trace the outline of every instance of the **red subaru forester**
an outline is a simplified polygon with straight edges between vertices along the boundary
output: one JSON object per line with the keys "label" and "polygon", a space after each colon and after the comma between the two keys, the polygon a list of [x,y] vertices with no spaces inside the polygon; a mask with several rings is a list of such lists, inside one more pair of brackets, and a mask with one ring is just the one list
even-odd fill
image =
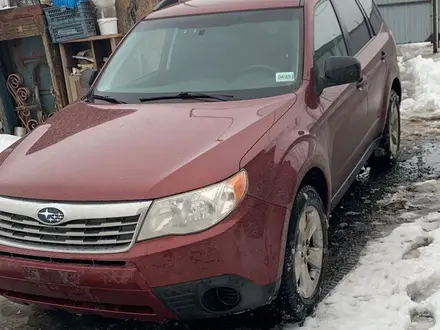
{"label": "red subaru forester", "polygon": [[274,303],[294,320],[303,319],[319,301],[327,246],[328,216],[365,163],[382,168],[396,163],[400,144],[399,108],[401,92],[394,39],[372,0],[196,0],[180,1],[166,0],[129,32],[100,73],[88,71],[81,77],[90,88],[82,100],[66,108],[0,154],[0,293],[12,301],[111,317],[134,318],[149,321],[204,318],[238,313]]}

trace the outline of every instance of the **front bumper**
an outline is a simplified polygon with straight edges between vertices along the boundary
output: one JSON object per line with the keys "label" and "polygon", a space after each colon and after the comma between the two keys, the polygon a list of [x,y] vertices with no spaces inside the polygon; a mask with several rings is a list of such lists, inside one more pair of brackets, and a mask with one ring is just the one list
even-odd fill
{"label": "front bumper", "polygon": [[[47,251],[30,250],[0,245],[0,293],[13,301],[23,303],[33,303],[50,308],[60,308],[74,312],[99,314],[107,317],[132,318],[154,322],[177,319],[194,319],[235,313],[261,306],[270,301],[276,293],[282,269],[285,241],[286,209],[247,196],[236,211],[218,225],[206,231],[191,235],[166,237],[134,244],[127,252],[100,254],[59,253]],[[203,298],[210,288],[220,288],[235,289],[239,298],[236,305],[226,310],[211,310]]]}

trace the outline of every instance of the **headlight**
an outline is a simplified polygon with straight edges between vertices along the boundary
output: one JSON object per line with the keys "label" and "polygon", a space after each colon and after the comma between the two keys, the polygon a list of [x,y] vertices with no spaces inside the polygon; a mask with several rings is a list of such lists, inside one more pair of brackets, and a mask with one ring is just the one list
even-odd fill
{"label": "headlight", "polygon": [[144,240],[167,235],[181,235],[193,233],[205,230],[220,222],[235,209],[246,193],[248,184],[246,172],[243,170],[225,181],[197,190],[161,199],[154,201],[148,212],[138,237],[138,241]]}

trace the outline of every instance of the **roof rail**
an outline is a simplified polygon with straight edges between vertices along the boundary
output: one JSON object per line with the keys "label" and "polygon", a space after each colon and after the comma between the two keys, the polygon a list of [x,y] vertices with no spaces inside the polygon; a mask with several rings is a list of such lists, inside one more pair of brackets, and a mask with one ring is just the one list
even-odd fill
{"label": "roof rail", "polygon": [[152,11],[157,11],[161,9],[165,8],[171,5],[178,3],[180,0],[163,0],[159,2],[158,2],[156,6],[154,7]]}

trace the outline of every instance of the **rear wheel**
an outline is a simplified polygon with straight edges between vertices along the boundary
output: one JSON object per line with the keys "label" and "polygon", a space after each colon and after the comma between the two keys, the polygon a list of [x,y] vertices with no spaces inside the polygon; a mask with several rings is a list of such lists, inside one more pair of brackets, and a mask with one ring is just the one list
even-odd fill
{"label": "rear wheel", "polygon": [[390,168],[396,164],[400,150],[400,135],[401,131],[400,120],[400,99],[396,92],[392,89],[388,108],[387,119],[385,127],[379,147],[371,157],[368,164],[375,170],[385,170]]}
{"label": "rear wheel", "polygon": [[298,193],[294,203],[286,247],[283,275],[278,298],[278,305],[283,313],[283,317],[295,321],[301,321],[313,311],[319,301],[322,289],[328,240],[327,233],[327,219],[323,204],[316,190],[310,186],[305,186]]}

